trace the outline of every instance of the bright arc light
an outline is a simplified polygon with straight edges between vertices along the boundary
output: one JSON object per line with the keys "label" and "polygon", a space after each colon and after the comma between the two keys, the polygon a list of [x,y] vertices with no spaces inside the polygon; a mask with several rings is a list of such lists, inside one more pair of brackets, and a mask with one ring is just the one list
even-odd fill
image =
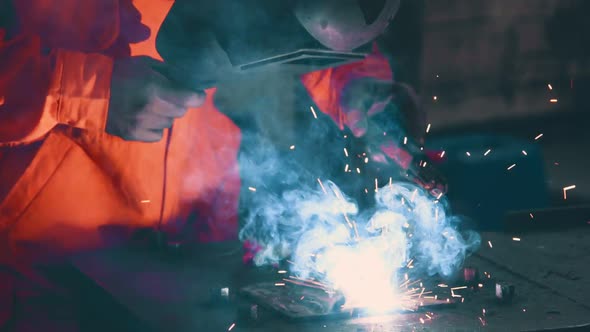
{"label": "bright arc light", "polygon": [[330,248],[323,253],[318,260],[318,265],[325,268],[326,277],[335,289],[343,293],[346,299],[345,306],[349,308],[357,308],[361,307],[373,313],[381,313],[394,310],[398,310],[404,307],[403,298],[397,289],[396,270],[389,263],[396,257],[385,258],[386,244],[381,238],[375,238],[371,240],[366,240],[354,246],[337,246]]}

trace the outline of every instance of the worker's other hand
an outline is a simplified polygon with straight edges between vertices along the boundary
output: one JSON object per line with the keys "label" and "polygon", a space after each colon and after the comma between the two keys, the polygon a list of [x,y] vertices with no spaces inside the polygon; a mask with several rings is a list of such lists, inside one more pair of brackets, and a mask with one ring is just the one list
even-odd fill
{"label": "worker's other hand", "polygon": [[[111,84],[111,92],[106,129],[107,133],[132,141],[153,142],[161,140],[164,129],[171,127],[175,119],[183,116],[188,108],[201,106],[205,99],[205,93],[201,91],[194,91],[179,85],[178,75],[172,74],[172,69],[159,61],[148,57],[131,57],[115,61]],[[172,81],[171,77],[176,77]]]}
{"label": "worker's other hand", "polygon": [[340,103],[345,116],[346,125],[352,132],[354,136],[359,137],[364,136],[368,130],[367,123],[368,118],[383,111],[393,96],[392,88],[393,82],[385,80],[380,80],[373,78],[358,78],[350,81],[343,89]]}

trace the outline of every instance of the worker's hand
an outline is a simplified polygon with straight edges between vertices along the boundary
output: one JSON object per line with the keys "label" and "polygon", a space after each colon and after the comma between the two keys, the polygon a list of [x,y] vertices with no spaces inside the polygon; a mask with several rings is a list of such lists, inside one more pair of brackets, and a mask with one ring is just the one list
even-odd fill
{"label": "worker's hand", "polygon": [[132,57],[115,61],[111,84],[111,92],[106,129],[107,133],[118,136],[126,140],[148,142],[155,142],[161,140],[164,129],[171,127],[175,119],[183,116],[188,108],[201,106],[205,99],[205,94],[201,91],[192,91],[177,84],[178,80],[171,81],[170,77],[179,77],[172,74],[171,68],[156,60],[148,57]]}
{"label": "worker's hand", "polygon": [[340,103],[346,119],[346,125],[352,132],[354,136],[359,137],[364,136],[368,130],[367,123],[368,118],[383,111],[393,96],[392,88],[393,82],[384,80],[380,80],[373,78],[358,78],[350,81],[343,89]]}

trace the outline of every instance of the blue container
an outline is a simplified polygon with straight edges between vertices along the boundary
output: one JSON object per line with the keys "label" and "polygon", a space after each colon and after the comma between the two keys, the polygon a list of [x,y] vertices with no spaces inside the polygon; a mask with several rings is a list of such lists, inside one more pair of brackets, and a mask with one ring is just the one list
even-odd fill
{"label": "blue container", "polygon": [[471,219],[483,230],[492,230],[501,228],[503,218],[508,211],[532,209],[547,207],[549,200],[549,195],[545,180],[544,163],[541,147],[533,142],[526,141],[504,136],[482,135],[446,137],[431,139],[425,148],[445,151],[446,160],[438,167],[447,178],[449,185],[449,191],[448,195],[453,213],[463,215]]}

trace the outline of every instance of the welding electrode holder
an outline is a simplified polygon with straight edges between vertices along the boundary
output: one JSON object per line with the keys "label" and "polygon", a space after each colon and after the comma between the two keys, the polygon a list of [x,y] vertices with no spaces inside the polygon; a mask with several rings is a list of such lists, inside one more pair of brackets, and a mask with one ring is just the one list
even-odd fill
{"label": "welding electrode holder", "polygon": [[443,175],[424,154],[420,153],[415,155],[412,164],[407,171],[408,176],[425,190],[429,192],[432,196],[438,199],[447,193],[448,189],[448,184],[446,179]]}

